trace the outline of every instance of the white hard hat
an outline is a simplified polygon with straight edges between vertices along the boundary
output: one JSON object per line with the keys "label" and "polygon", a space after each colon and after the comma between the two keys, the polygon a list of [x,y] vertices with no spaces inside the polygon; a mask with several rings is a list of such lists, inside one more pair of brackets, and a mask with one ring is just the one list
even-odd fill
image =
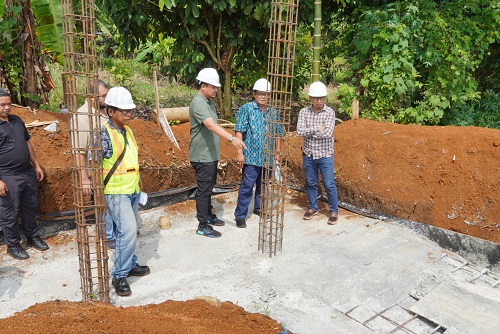
{"label": "white hard hat", "polygon": [[131,94],[126,88],[122,87],[114,87],[109,90],[105,99],[105,104],[108,106],[116,107],[116,108],[128,110],[136,108],[136,106],[133,101]]}
{"label": "white hard hat", "polygon": [[270,92],[271,90],[271,86],[269,82],[266,79],[262,78],[256,81],[253,87],[254,92],[255,91]]}
{"label": "white hard hat", "polygon": [[197,78],[195,79],[204,83],[210,84],[217,87],[220,87],[219,76],[215,68],[205,68],[199,71]]}
{"label": "white hard hat", "polygon": [[309,88],[308,95],[311,97],[323,97],[327,96],[327,92],[326,87],[323,83],[318,81],[311,84]]}

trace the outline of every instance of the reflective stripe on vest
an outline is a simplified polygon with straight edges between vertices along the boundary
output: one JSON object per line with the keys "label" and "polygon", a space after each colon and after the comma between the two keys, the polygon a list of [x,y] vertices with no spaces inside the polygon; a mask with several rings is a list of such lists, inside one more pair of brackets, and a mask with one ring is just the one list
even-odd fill
{"label": "reflective stripe on vest", "polygon": [[[128,126],[124,126],[126,133],[128,144],[124,157],[109,180],[104,190],[104,194],[131,194],[140,192],[139,183],[139,172],[138,151],[138,147],[132,131]],[[106,123],[104,125],[106,128],[110,137],[113,151],[112,157],[108,159],[104,158],[102,163],[103,173],[103,180],[122,152],[125,144],[124,136],[117,130]]]}

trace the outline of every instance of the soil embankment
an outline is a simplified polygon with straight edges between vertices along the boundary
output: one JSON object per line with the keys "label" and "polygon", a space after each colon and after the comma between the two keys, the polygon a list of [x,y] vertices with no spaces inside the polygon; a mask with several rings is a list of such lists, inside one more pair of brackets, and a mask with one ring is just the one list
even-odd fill
{"label": "soil embankment", "polygon": [[[500,183],[500,130],[470,127],[431,127],[377,122],[360,119],[348,121],[336,126],[335,133],[335,163],[336,179],[340,200],[378,212],[433,225],[495,242],[500,244],[500,194],[498,187]],[[14,108],[12,113],[21,116],[25,122],[59,120],[58,131],[53,133],[45,131],[42,126],[28,129],[32,138],[32,144],[47,176],[40,186],[40,205],[43,213],[73,209],[73,192],[71,184],[71,155],[69,149],[68,115],[40,111],[35,115],[26,109]],[[177,151],[157,124],[142,120],[134,120],[130,123],[140,147],[141,173],[146,193],[195,184],[194,174],[187,158],[189,139],[189,123],[177,125],[172,128],[181,149]],[[239,181],[239,171],[234,163],[236,155],[234,149],[228,143],[221,143],[221,160],[218,182],[227,184]],[[291,160],[286,179],[303,189],[304,180],[301,162],[301,139],[292,135],[288,138]]]}

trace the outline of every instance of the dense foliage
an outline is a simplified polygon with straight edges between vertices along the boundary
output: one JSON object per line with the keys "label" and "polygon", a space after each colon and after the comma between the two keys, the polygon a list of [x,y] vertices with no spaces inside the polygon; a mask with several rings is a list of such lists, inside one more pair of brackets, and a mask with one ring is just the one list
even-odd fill
{"label": "dense foliage", "polygon": [[22,13],[22,6],[6,6],[5,11],[3,4],[0,7],[2,11],[2,17],[0,23],[0,53],[1,57],[0,70],[0,77],[5,83],[7,87],[13,94],[12,98],[17,104],[20,99],[20,97],[13,88],[20,86],[22,75],[22,67],[20,53],[21,49],[17,40],[16,41],[16,36],[20,35],[22,31],[22,27],[19,23],[20,14]]}
{"label": "dense foliage", "polygon": [[234,88],[232,79],[235,74],[251,82],[265,75],[267,62],[262,62],[266,48],[265,38],[267,30],[270,5],[269,1],[237,0],[201,0],[197,1],[177,0],[159,0],[158,3],[147,1],[138,1],[130,3],[129,1],[103,0],[101,9],[126,38],[127,43],[125,47],[135,48],[151,40],[160,41],[156,36],[168,35],[173,38],[169,62],[165,64],[164,70],[172,77],[183,76],[193,76],[203,67],[214,67],[220,69],[223,93],[219,95],[219,106],[227,115],[231,109],[231,89]]}
{"label": "dense foliage", "polygon": [[0,82],[6,86],[11,93],[13,102],[35,107],[39,107],[40,103],[48,101],[48,92],[54,88],[52,79],[46,65],[46,55],[50,55],[56,59],[62,61],[61,16],[60,0],[24,0],[20,1],[0,0]]}
{"label": "dense foliage", "polygon": [[378,2],[361,1],[362,5],[357,6],[350,0],[346,7],[334,14],[330,29],[332,36],[327,40],[326,57],[348,65],[340,72],[337,67],[329,65],[331,79],[337,77],[346,71],[353,74],[341,78],[340,82],[353,88],[361,102],[364,117],[378,120],[395,121],[401,123],[438,124],[447,111],[458,109],[471,101],[480,100],[481,96],[475,75],[489,51],[490,46],[500,41],[500,20],[499,5],[497,1],[474,0],[432,1],[426,0],[414,1],[383,1],[382,7]]}
{"label": "dense foliage", "polygon": [[[362,117],[404,123],[474,125],[499,127],[494,107],[499,105],[500,75],[500,4],[498,0],[419,0],[411,1],[371,0],[337,0],[322,2],[323,42],[321,80],[336,87],[335,99],[341,112],[349,113],[352,99],[360,100]],[[218,103],[226,118],[231,115],[231,91],[248,89],[256,79],[266,75],[267,65],[270,2],[245,0],[159,0],[149,1],[99,0],[95,2],[98,23],[103,32],[98,39],[98,55],[117,59],[101,60],[101,65],[107,66],[115,83],[132,86],[131,79],[138,68],[146,76],[152,69],[148,66],[130,67],[126,58],[159,67],[162,73],[180,82],[192,84],[196,73],[203,67],[212,66],[219,70],[223,87]],[[43,66],[43,54],[51,54],[55,61],[60,57],[60,0],[29,0],[22,1],[0,0],[0,79],[22,103],[38,101],[47,94],[51,80]],[[314,5],[312,1],[301,1],[296,46],[294,89],[296,93],[311,81],[312,39]],[[37,36],[26,38],[26,31],[33,31],[23,21],[30,3],[36,18]],[[37,80],[33,74],[36,68],[40,74]],[[42,48],[37,45],[39,38]]]}

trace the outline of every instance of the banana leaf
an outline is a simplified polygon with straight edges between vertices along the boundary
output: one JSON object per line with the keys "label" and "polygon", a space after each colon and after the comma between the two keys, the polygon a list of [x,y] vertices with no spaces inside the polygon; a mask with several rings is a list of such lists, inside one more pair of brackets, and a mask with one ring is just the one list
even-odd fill
{"label": "banana leaf", "polygon": [[42,45],[43,50],[53,55],[58,61],[62,63],[63,55],[62,24],[62,19],[61,17],[62,13],[61,0],[31,0],[31,7],[35,16],[37,24],[37,27],[35,28],[38,39]]}

